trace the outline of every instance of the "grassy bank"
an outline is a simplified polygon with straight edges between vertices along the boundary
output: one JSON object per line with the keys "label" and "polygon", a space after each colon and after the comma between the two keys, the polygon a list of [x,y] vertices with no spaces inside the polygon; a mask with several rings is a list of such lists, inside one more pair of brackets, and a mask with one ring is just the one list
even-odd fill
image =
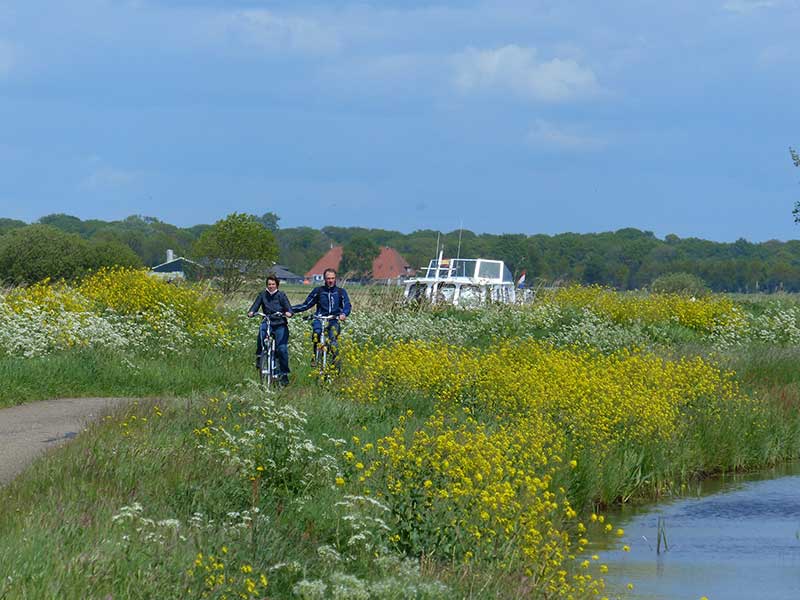
{"label": "grassy bank", "polygon": [[242,355],[224,349],[208,348],[195,351],[163,356],[132,356],[118,351],[89,349],[57,352],[46,356],[33,358],[11,357],[0,357],[0,378],[4,383],[0,392],[0,407],[49,398],[96,396],[150,397],[155,396],[188,396],[199,393],[213,393],[230,388],[254,376],[254,368],[249,355]]}
{"label": "grassy bank", "polygon": [[[293,393],[294,404],[309,411],[309,418],[284,404],[286,396],[265,400],[257,390],[187,402],[144,403],[95,425],[72,444],[42,460],[0,493],[0,562],[3,566],[0,598],[326,598],[331,597],[444,598],[448,589],[466,597],[478,586],[500,592],[491,573],[449,568],[432,561],[408,561],[392,545],[380,524],[383,511],[368,500],[350,497],[346,486],[336,484],[343,471],[342,453],[353,431],[376,425],[371,407],[341,403],[311,387]],[[211,449],[198,448],[208,437],[201,432],[217,419],[224,419],[232,432],[245,426],[281,437],[278,444],[254,453],[263,464],[237,465]]]}

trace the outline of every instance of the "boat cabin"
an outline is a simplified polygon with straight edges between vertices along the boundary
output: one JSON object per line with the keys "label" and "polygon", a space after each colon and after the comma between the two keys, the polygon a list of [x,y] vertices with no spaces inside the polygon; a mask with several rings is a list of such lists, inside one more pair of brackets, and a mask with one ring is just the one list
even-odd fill
{"label": "boat cabin", "polygon": [[488,302],[515,303],[515,289],[512,274],[503,261],[483,259],[442,258],[441,253],[439,259],[431,259],[424,276],[406,280],[404,296],[407,300],[427,301],[433,304],[445,303],[465,307],[477,306]]}

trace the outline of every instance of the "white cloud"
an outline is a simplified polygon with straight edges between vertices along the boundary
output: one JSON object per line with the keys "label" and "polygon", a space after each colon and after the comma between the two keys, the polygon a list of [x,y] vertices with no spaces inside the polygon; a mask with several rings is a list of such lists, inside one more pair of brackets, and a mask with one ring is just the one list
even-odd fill
{"label": "white cloud", "polygon": [[454,57],[455,81],[457,87],[466,92],[479,91],[490,91],[509,92],[526,99],[551,102],[557,102],[595,94],[598,90],[597,79],[591,69],[582,66],[572,59],[554,58],[550,60],[540,60],[535,49],[513,45],[507,45],[493,50],[481,50],[470,48]]}
{"label": "white cloud", "polygon": [[758,10],[772,8],[778,6],[779,2],[776,0],[730,0],[723,5],[724,10],[741,14],[746,14]]}
{"label": "white cloud", "polygon": [[573,128],[564,128],[543,120],[538,119],[527,133],[526,138],[527,143],[535,147],[549,150],[590,151],[602,149],[608,145],[608,141],[602,138],[585,134]]}
{"label": "white cloud", "polygon": [[337,34],[314,19],[295,17],[280,16],[266,10],[239,10],[221,16],[220,22],[223,32],[236,41],[268,52],[285,51],[313,54],[323,54],[337,52],[342,44]]}

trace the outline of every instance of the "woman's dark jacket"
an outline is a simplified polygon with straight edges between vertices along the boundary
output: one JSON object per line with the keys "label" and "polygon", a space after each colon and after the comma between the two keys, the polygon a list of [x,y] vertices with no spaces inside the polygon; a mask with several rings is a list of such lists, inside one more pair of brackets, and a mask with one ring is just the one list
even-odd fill
{"label": "woman's dark jacket", "polygon": [[[259,310],[267,315],[277,312],[283,313],[288,312],[292,312],[292,307],[285,293],[277,289],[274,294],[270,294],[268,290],[263,290],[256,298],[249,312],[257,313]],[[272,326],[285,325],[287,321],[285,316],[270,316],[270,322]]]}

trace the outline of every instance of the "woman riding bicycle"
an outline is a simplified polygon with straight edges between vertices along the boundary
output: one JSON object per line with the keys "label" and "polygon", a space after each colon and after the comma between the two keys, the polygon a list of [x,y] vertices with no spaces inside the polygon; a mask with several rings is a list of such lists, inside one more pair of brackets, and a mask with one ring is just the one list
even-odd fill
{"label": "woman riding bicycle", "polygon": [[[269,275],[266,281],[266,289],[259,294],[248,312],[248,317],[253,317],[260,310],[263,314],[268,315],[264,320],[261,325],[257,341],[256,362],[256,368],[260,370],[262,355],[264,351],[263,342],[267,328],[267,319],[269,319],[272,334],[275,339],[275,350],[278,366],[277,378],[281,384],[288,384],[289,364],[288,346],[289,332],[286,318],[292,316],[292,307],[285,293],[278,290],[280,282],[277,276]],[[275,315],[282,312],[282,316]]]}
{"label": "woman riding bicycle", "polygon": [[[340,324],[351,312],[351,304],[346,290],[336,285],[337,274],[334,269],[328,268],[323,273],[324,285],[314,288],[303,303],[291,307],[291,312],[303,312],[316,305],[315,316],[337,317],[326,321],[326,335],[330,341],[333,354],[335,355],[336,343],[340,329]],[[312,323],[313,335],[313,356],[315,356],[318,341],[322,338],[323,325],[322,320],[315,318]]]}

